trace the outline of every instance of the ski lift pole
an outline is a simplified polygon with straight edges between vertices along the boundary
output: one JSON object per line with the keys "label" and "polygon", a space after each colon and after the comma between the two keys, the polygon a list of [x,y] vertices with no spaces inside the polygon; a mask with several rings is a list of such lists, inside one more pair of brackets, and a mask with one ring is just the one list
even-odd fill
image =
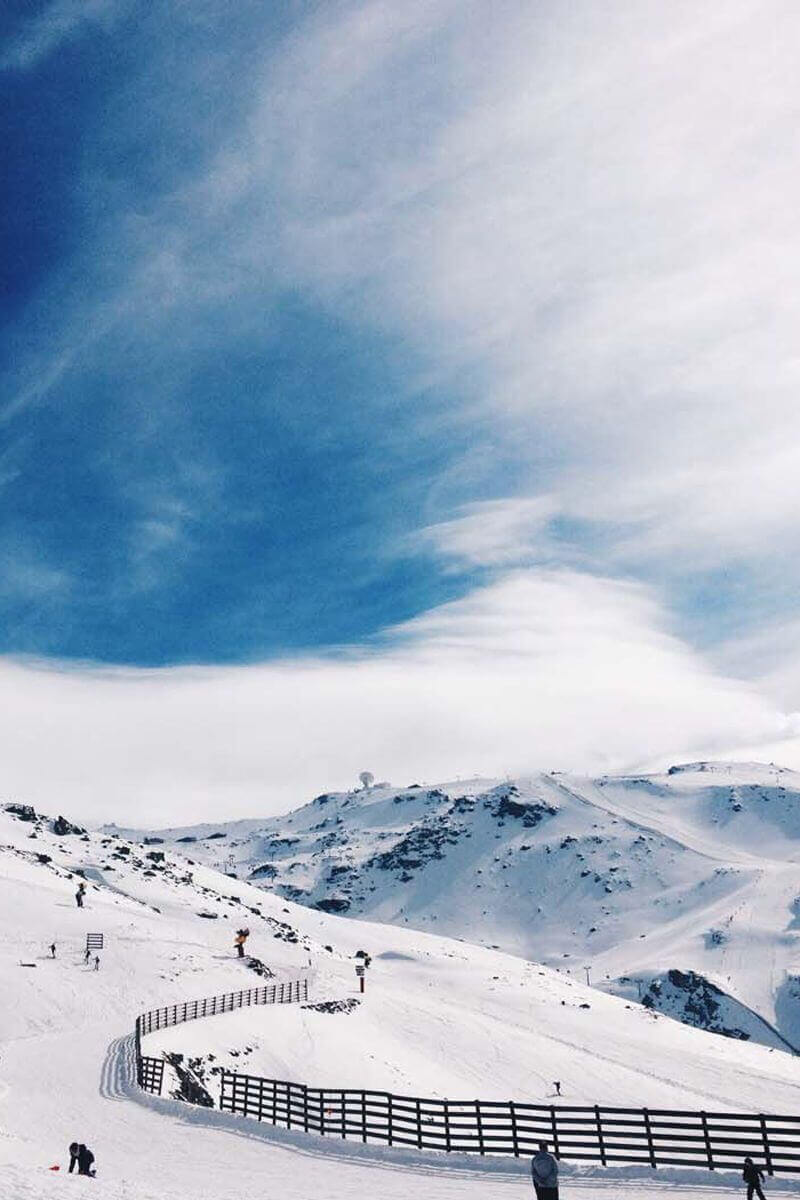
{"label": "ski lift pole", "polygon": [[355,972],[360,984],[360,993],[365,993],[365,968],[362,964],[355,967]]}

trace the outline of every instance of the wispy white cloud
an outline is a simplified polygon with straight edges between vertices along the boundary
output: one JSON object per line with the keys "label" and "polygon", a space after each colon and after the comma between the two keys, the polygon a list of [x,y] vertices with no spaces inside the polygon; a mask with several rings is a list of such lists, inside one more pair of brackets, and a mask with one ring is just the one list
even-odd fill
{"label": "wispy white cloud", "polygon": [[350,786],[365,767],[399,782],[550,768],[599,771],[634,766],[664,755],[666,745],[691,758],[758,742],[783,742],[789,762],[799,757],[790,740],[798,724],[745,686],[712,671],[665,628],[666,616],[646,589],[563,571],[515,573],[459,602],[442,607],[391,633],[383,647],[368,652],[299,659],[239,669],[102,670],[7,662],[0,663],[0,698],[7,716],[0,733],[4,793],[101,821],[135,811],[138,821],[156,823],[280,811],[325,788]]}
{"label": "wispy white cloud", "polygon": [[[84,676],[9,671],[34,704],[47,701],[71,735],[52,744],[79,804],[89,746],[92,804],[102,805],[101,768],[117,779],[122,794],[209,812],[226,800],[243,812],[347,779],[366,764],[382,772],[436,775],[530,765],[611,766],[646,760],[669,747],[695,753],[778,737],[794,728],[780,710],[798,702],[759,671],[756,654],[725,649],[724,662],[770,690],[771,700],[715,672],[676,639],[652,595],[613,576],[664,577],[778,560],[798,583],[798,270],[796,114],[800,93],[795,51],[800,19],[795,4],[738,0],[712,8],[691,2],[591,5],[369,1],[320,6],[263,59],[193,179],[178,178],[151,212],[113,210],[105,250],[121,241],[130,266],[117,295],[70,308],[51,364],[33,363],[22,406],[59,381],[121,318],[137,334],[158,332],[163,315],[208,302],[256,326],[277,286],[296,288],[358,329],[386,331],[410,350],[421,381],[448,395],[461,420],[490,423],[499,458],[515,458],[514,485],[496,471],[494,496],[455,513],[433,512],[412,546],[438,556],[448,569],[526,565],[529,571],[419,620],[381,653],[220,673]],[[143,558],[152,564],[180,530],[156,511],[141,516]],[[8,756],[16,786],[40,797],[46,762],[26,790],[23,751]],[[582,522],[598,536],[578,554],[557,522]],[[597,576],[530,571],[540,562],[589,565]],[[55,44],[43,26],[30,61]],[[62,698],[81,699],[80,720]]]}
{"label": "wispy white cloud", "polygon": [[535,556],[541,556],[548,539],[548,522],[562,511],[553,497],[537,496],[480,502],[467,506],[452,518],[423,528],[411,539],[408,548],[434,554],[457,569],[518,566]]}

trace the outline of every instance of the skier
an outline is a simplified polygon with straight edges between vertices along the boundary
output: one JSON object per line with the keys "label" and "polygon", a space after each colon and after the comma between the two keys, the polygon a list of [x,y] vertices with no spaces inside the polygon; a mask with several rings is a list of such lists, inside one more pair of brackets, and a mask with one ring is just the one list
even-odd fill
{"label": "skier", "polygon": [[561,1096],[561,1082],[557,1080],[554,1083],[555,1092],[557,1096]]}
{"label": "skier", "polygon": [[84,956],[84,961],[85,965],[88,965],[90,960],[90,950],[87,946]]}
{"label": "skier", "polygon": [[83,906],[84,895],[86,890],[86,884],[82,881],[78,886],[75,896],[77,907],[82,908]]}
{"label": "skier", "polygon": [[234,944],[237,950],[239,959],[244,957],[244,946],[250,932],[248,928],[244,928],[237,931],[234,941]]}
{"label": "skier", "polygon": [[531,1167],[532,1179],[537,1198],[537,1200],[558,1200],[558,1165],[556,1160],[548,1151],[548,1142],[540,1142],[538,1151],[531,1161]]}
{"label": "skier", "polygon": [[55,959],[56,955],[56,943],[51,943],[49,948],[50,952],[51,958]]}
{"label": "skier", "polygon": [[100,961],[99,956],[100,955],[95,955],[94,964],[94,969],[95,971],[99,970]]}
{"label": "skier", "polygon": [[747,1185],[747,1196],[748,1200],[753,1200],[754,1192],[759,1198],[759,1200],[764,1200],[764,1196],[761,1185],[765,1180],[764,1174],[754,1163],[751,1157],[744,1158],[743,1175],[743,1179]]}
{"label": "skier", "polygon": [[69,1173],[72,1173],[75,1166],[77,1164],[79,1175],[94,1175],[95,1171],[91,1169],[94,1161],[94,1154],[83,1144],[72,1142],[69,1147],[70,1155]]}

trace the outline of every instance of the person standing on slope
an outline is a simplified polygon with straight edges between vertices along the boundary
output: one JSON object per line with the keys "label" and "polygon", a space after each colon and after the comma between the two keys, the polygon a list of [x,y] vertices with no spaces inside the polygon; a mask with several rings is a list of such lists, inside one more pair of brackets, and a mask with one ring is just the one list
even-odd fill
{"label": "person standing on slope", "polygon": [[764,1174],[754,1163],[751,1157],[746,1157],[744,1161],[743,1174],[743,1179],[747,1185],[747,1196],[748,1200],[753,1200],[754,1192],[759,1198],[759,1200],[764,1200],[764,1195],[761,1185],[765,1180]]}
{"label": "person standing on slope", "polygon": [[537,1200],[558,1200],[558,1165],[556,1160],[548,1151],[548,1146],[547,1142],[541,1142],[537,1153],[531,1161],[531,1174]]}
{"label": "person standing on slope", "polygon": [[77,907],[82,908],[86,886],[85,882],[81,882],[78,886],[75,896]]}
{"label": "person standing on slope", "polygon": [[69,1173],[72,1173],[75,1166],[77,1164],[79,1175],[93,1175],[94,1173],[91,1168],[94,1161],[94,1154],[83,1144],[79,1144],[74,1142],[69,1146],[70,1156]]}

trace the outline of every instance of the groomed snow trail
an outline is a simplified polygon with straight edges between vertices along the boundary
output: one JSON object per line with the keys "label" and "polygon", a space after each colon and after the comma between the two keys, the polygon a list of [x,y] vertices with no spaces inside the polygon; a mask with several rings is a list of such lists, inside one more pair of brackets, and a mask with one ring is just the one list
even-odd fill
{"label": "groomed snow trail", "polygon": [[[234,1116],[146,1096],[134,1086],[132,1025],[136,1014],[144,1009],[253,985],[258,980],[231,956],[231,933],[246,910],[257,949],[283,978],[294,977],[313,958],[319,997],[353,990],[352,955],[364,939],[376,953],[368,1001],[353,1017],[328,1017],[292,1006],[247,1010],[276,1054],[296,1055],[294,1076],[344,1069],[337,1047],[348,1029],[350,1068],[356,1078],[374,1060],[379,1077],[401,1062],[419,1094],[433,1081],[453,1089],[467,1078],[478,1090],[513,1092],[537,1069],[613,1095],[621,1080],[652,1102],[684,1092],[731,1103],[731,1095],[778,1097],[788,1104],[797,1093],[793,1059],[755,1046],[739,1047],[627,1007],[623,1003],[503,955],[408,931],[352,922],[297,908],[184,861],[149,876],[130,866],[134,851],[108,847],[114,889],[95,881],[82,911],[73,902],[75,864],[99,862],[97,844],[36,835],[0,814],[0,1039],[0,1197],[4,1200],[49,1200],[89,1188],[98,1200],[235,1200],[278,1193],[301,1200],[348,1200],[361,1195],[406,1200],[410,1190],[435,1200],[464,1200],[532,1195],[526,1161],[431,1156],[295,1134]],[[677,1191],[689,1200],[739,1188],[736,1178],[594,1169],[588,1176],[564,1168],[564,1195],[641,1200]],[[204,1049],[238,1045],[235,1014],[189,1023]],[[68,1143],[85,1140],[97,1155],[98,1177],[91,1182],[66,1173]],[[84,966],[82,948],[87,931],[107,937],[99,972]],[[421,1021],[432,1027],[425,1047],[414,1047]],[[771,1187],[771,1195],[798,1194],[783,1179]],[[484,1041],[492,1051],[491,1062],[480,1058]],[[55,961],[46,952],[52,939],[59,949]],[[217,914],[213,920],[197,918],[204,908]],[[476,1063],[461,1064],[471,1045]]]}

